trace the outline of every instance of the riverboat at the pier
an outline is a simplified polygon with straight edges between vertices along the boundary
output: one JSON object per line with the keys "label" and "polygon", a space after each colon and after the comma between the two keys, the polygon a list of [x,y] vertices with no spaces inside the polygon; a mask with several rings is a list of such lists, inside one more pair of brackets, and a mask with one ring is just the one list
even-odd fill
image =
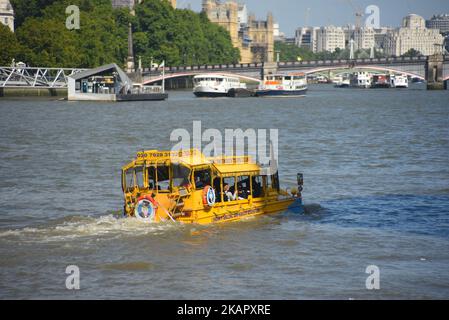
{"label": "riverboat at the pier", "polygon": [[234,221],[264,214],[278,213],[288,210],[298,213],[303,211],[301,194],[303,182],[302,174],[298,174],[298,185],[288,191],[280,188],[279,176],[272,159],[269,168],[262,167],[247,156],[242,156],[207,158],[198,150],[167,152],[153,150],[139,152],[134,160],[122,168],[122,186],[124,194],[124,212],[126,216],[149,222],[175,221],[183,223],[207,224]]}
{"label": "riverboat at the pier", "polygon": [[211,74],[206,74],[200,75],[194,77],[193,81],[194,85],[193,92],[196,97],[233,97],[237,96],[241,92],[247,92],[246,85],[245,83],[241,83],[239,77],[232,77],[223,75]]}
{"label": "riverboat at the pier", "polygon": [[263,81],[256,92],[256,96],[261,97],[286,96],[305,96],[308,88],[307,85],[307,76],[303,73],[295,73],[293,74],[274,74],[266,75]]}
{"label": "riverboat at the pier", "polygon": [[405,75],[395,75],[391,77],[391,87],[394,88],[408,88],[409,84],[408,77]]}

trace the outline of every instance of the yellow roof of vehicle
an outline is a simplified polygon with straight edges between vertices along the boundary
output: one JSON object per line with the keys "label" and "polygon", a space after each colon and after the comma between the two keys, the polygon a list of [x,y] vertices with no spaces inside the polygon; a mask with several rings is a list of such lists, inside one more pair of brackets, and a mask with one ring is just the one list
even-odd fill
{"label": "yellow roof of vehicle", "polygon": [[248,174],[258,174],[260,171],[260,167],[257,163],[253,162],[251,158],[247,156],[224,156],[211,158],[207,158],[198,150],[192,149],[185,151],[160,151],[156,150],[142,151],[137,153],[137,158],[134,163],[136,164],[145,163],[180,163],[191,167],[208,166],[212,164],[222,176],[231,176],[237,173],[241,175]]}

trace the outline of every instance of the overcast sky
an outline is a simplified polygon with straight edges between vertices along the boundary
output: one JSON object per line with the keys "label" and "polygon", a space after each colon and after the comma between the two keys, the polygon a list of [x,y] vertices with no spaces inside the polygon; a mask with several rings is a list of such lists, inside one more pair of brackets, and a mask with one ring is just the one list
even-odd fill
{"label": "overcast sky", "polygon": [[[274,15],[275,20],[280,23],[281,31],[286,33],[287,36],[293,36],[296,28],[305,24],[306,14],[307,8],[310,8],[309,21],[308,25],[319,26],[332,24],[339,26],[355,23],[354,10],[350,3],[350,0],[242,0],[238,2],[246,3],[248,8],[249,12],[255,13],[258,18],[265,18],[267,12],[271,11]],[[351,0],[355,7],[364,9],[369,5],[377,5],[380,9],[380,21],[382,26],[399,26],[403,17],[410,13],[415,13],[420,15],[427,19],[434,14],[445,13],[449,13],[449,0]],[[186,7],[190,4],[191,10],[200,11],[202,0],[178,0],[178,7]]]}

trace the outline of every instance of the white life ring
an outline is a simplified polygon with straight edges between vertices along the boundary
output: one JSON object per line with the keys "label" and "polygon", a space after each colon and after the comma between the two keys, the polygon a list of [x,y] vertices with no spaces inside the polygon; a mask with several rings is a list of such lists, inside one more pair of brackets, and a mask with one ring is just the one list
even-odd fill
{"label": "white life ring", "polygon": [[149,221],[153,222],[155,219],[156,209],[153,203],[149,200],[145,198],[143,199],[138,201],[138,202],[135,208],[134,214],[137,219],[143,221]]}

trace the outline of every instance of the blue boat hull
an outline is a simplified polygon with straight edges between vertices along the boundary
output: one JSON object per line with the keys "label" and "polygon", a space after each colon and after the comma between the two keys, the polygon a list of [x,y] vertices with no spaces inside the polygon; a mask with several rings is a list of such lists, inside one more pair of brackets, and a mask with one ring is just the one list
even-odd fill
{"label": "blue boat hull", "polygon": [[306,95],[307,89],[302,89],[300,90],[257,90],[256,92],[256,96],[261,97],[267,97],[286,96],[292,96],[290,97],[298,96],[302,96]]}
{"label": "blue boat hull", "polygon": [[299,199],[296,199],[294,203],[293,203],[288,207],[288,211],[292,212],[296,214],[303,214],[304,212],[304,208],[302,200],[302,198],[297,198]]}

